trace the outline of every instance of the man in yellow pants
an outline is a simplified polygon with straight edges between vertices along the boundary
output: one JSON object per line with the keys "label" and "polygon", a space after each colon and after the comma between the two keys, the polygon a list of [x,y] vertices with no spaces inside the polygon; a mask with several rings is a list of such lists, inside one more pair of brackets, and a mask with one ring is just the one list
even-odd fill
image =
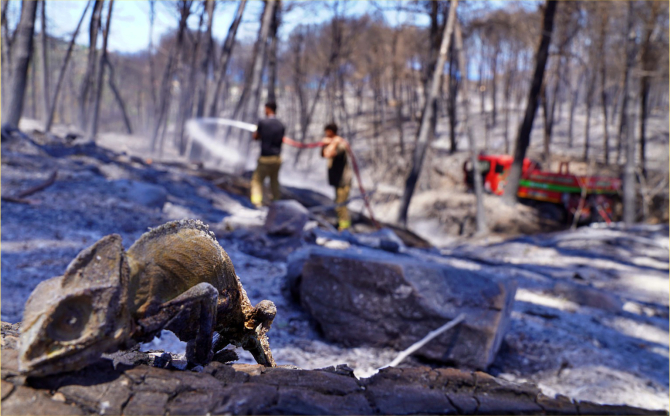
{"label": "man in yellow pants", "polygon": [[347,145],[345,139],[337,135],[338,128],[336,124],[332,123],[325,126],[325,137],[322,142],[327,143],[322,149],[322,156],[328,159],[328,170],[329,184],[335,187],[336,195],[335,204],[343,204],[336,208],[339,224],[338,229],[341,231],[351,227],[351,222],[346,203],[348,199],[351,185],[352,176],[348,161],[347,153],[346,149]]}
{"label": "man in yellow pants", "polygon": [[273,200],[280,200],[280,185],[278,179],[278,175],[281,164],[281,147],[285,131],[285,127],[280,121],[276,119],[276,103],[268,101],[265,105],[265,110],[266,118],[259,121],[256,132],[253,133],[253,140],[261,140],[261,152],[258,160],[257,167],[253,174],[251,182],[251,202],[257,207],[261,207],[263,200],[263,187],[265,179],[269,176]]}

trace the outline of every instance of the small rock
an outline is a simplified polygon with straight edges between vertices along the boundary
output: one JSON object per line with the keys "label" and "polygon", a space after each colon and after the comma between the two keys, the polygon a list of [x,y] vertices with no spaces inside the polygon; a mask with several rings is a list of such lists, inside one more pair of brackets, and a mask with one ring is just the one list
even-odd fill
{"label": "small rock", "polygon": [[293,200],[274,201],[269,208],[264,227],[268,234],[285,235],[299,235],[302,231],[309,218],[309,211],[297,201]]}
{"label": "small rock", "polygon": [[154,357],[151,363],[154,367],[161,368],[166,368],[171,364],[172,360],[172,358],[170,354],[166,352],[165,352],[161,354],[157,353],[149,353],[150,357]]}
{"label": "small rock", "polygon": [[52,397],[52,401],[53,400],[60,402],[64,402],[66,401],[66,397],[61,393],[60,392],[56,392]]}
{"label": "small rock", "polygon": [[167,192],[163,187],[156,185],[124,179],[111,181],[111,186],[115,187],[122,198],[132,202],[152,208],[163,208],[163,207],[167,200]]}
{"label": "small rock", "polygon": [[359,233],[352,237],[356,242],[357,244],[392,252],[397,252],[404,248],[405,246],[402,240],[391,230],[387,228],[383,228],[379,230],[371,233]]}
{"label": "small rock", "polygon": [[341,240],[332,240],[322,237],[318,237],[316,240],[316,244],[330,249],[339,250],[344,250],[350,247],[351,245],[349,242]]}
{"label": "small rock", "polygon": [[185,370],[187,366],[188,362],[184,356],[176,355],[172,355],[171,366],[179,370]]}

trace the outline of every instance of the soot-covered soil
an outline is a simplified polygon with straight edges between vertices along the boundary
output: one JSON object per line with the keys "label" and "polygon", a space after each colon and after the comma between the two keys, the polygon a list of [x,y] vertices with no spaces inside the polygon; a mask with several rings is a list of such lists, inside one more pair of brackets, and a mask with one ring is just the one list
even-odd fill
{"label": "soot-covered soil", "polygon": [[[31,204],[2,202],[2,321],[19,322],[26,297],[39,282],[61,273],[78,252],[106,234],[119,233],[128,248],[146,229],[174,219],[197,218],[209,224],[230,256],[252,303],[268,298],[277,304],[278,314],[269,336],[275,357],[280,364],[291,364],[307,369],[346,363],[361,377],[394,359],[396,350],[372,348],[347,348],[325,341],[304,311],[282,293],[288,251],[314,241],[311,231],[299,238],[266,237],[260,229],[265,211],[253,209],[245,197],[222,189],[193,173],[192,165],[152,163],[88,144],[70,145],[52,143],[42,146],[18,139],[2,144],[2,194],[8,197],[45,181],[56,170],[56,183],[26,198]],[[548,395],[559,393],[572,398],[610,404],[625,404],[655,409],[668,409],[668,227],[663,225],[632,228],[591,226],[572,231],[513,238],[493,243],[450,239],[450,244],[438,250],[407,249],[404,254],[467,269],[485,269],[519,281],[511,327],[489,372],[503,379],[535,382]],[[146,347],[176,350],[184,347],[166,334]],[[403,366],[431,365],[409,358]],[[243,362],[251,362],[251,356],[240,354]]]}

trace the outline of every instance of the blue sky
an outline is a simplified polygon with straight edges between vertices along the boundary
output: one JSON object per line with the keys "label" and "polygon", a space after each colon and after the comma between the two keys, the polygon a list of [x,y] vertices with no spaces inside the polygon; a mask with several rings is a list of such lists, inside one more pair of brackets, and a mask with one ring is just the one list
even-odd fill
{"label": "blue sky", "polygon": [[[145,0],[115,0],[111,30],[108,46],[109,51],[120,53],[132,53],[147,49],[149,44],[150,24],[149,25],[150,3]],[[69,40],[86,5],[85,0],[47,0],[47,30],[50,35]],[[294,10],[284,15],[280,29],[280,38],[285,38],[297,24],[318,24],[333,17],[329,6],[334,2],[312,1],[298,1]],[[153,39],[156,46],[161,36],[178,27],[177,3],[173,0],[161,0],[156,2]],[[249,0],[244,15],[243,21],[238,32],[238,38],[255,40],[264,3],[260,0]],[[238,5],[237,1],[218,2],[215,12],[213,35],[218,42],[223,42]],[[384,11],[384,17],[389,24],[413,24],[426,27],[429,23],[429,19],[426,13],[411,14],[406,12]],[[343,1],[344,14],[348,16],[362,15],[366,12],[374,13],[376,9],[373,2],[362,0]],[[484,8],[502,8],[510,5],[512,1],[469,1],[467,7],[460,6],[459,11],[472,15]],[[10,29],[14,27],[19,18],[21,5],[19,0],[10,0],[8,14]],[[76,42],[81,45],[88,46],[88,36],[87,29],[92,7],[88,10]],[[196,29],[199,21],[200,4],[198,4],[187,22],[190,28]],[[477,59],[473,56],[469,63],[469,77],[476,80]],[[520,1],[523,7],[536,8],[539,1]],[[391,10],[395,4],[381,0],[376,3]],[[107,3],[103,10],[103,18],[106,22]],[[39,20],[36,25],[36,31],[40,31]],[[100,36],[98,46],[101,47],[102,41]]]}
{"label": "blue sky", "polygon": [[[141,0],[115,0],[111,30],[108,47],[110,51],[131,53],[146,49],[149,43],[149,2]],[[49,0],[47,4],[47,32],[54,36],[69,39],[86,5],[86,1],[78,0]],[[333,14],[320,2],[303,1],[290,13],[285,15],[280,31],[280,36],[284,37],[297,25],[303,23],[319,23],[329,19]],[[176,28],[178,20],[175,1],[157,1],[155,8],[154,42],[158,42],[160,36]],[[212,35],[221,42],[224,38],[237,8],[237,2],[226,2],[217,4]],[[258,29],[258,21],[263,8],[263,2],[259,0],[251,0],[247,4],[242,24],[238,33],[239,38],[254,38]],[[368,1],[350,1],[345,6],[347,15],[359,15],[374,8]],[[18,20],[20,9],[20,1],[11,0],[9,12],[10,27],[14,26]],[[92,7],[90,6],[76,42],[84,46],[88,43],[86,26],[90,17]],[[189,28],[197,28],[199,16],[193,13],[188,22]],[[389,12],[384,15],[392,25],[398,20],[398,13]],[[414,18],[414,24],[427,24],[427,16],[419,15]],[[400,20],[408,20],[406,13],[401,13]],[[107,3],[102,14],[105,18],[107,11]],[[39,33],[40,27],[38,22],[35,29]]]}
{"label": "blue sky", "polygon": [[[131,53],[146,49],[149,43],[149,2],[144,0],[115,0],[111,30],[108,47],[110,51]],[[52,35],[69,39],[86,5],[86,0],[48,0],[47,5],[47,31]],[[280,30],[280,37],[285,37],[299,23],[319,23],[329,19],[333,14],[322,2],[308,1],[300,1],[292,12],[285,15]],[[176,1],[156,1],[155,13],[154,44],[164,34],[177,27],[178,18],[176,10]],[[213,35],[219,42],[224,39],[237,7],[237,1],[217,3],[214,22]],[[239,38],[255,38],[259,17],[263,7],[263,2],[259,0],[250,0],[245,11],[244,18],[238,34]],[[410,15],[404,12],[389,11],[384,13],[385,19],[391,24],[411,22],[418,25],[428,25],[428,18],[426,14],[418,14]],[[360,15],[375,8],[370,1],[350,1],[343,3],[348,15]],[[8,14],[12,28],[18,20],[20,9],[20,0],[11,0]],[[484,7],[504,7],[505,1],[470,2],[470,8]],[[84,45],[88,43],[86,26],[83,26],[77,39],[78,44]],[[197,28],[198,17],[194,12],[189,19],[188,23],[191,28]],[[90,7],[84,22],[87,26],[92,7]],[[378,4],[391,7],[393,5],[382,0]],[[107,12],[107,5],[104,6],[103,17]],[[40,31],[38,23],[35,30]]]}

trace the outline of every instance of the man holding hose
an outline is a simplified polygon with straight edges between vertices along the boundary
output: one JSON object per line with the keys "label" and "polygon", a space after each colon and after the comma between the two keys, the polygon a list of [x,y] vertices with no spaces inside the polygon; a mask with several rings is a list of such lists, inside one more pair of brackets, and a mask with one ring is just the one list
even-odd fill
{"label": "man holding hose", "polygon": [[263,197],[263,187],[265,179],[269,176],[273,200],[279,200],[281,195],[278,176],[281,165],[281,150],[285,128],[283,124],[277,119],[275,115],[277,107],[275,102],[269,102],[265,104],[265,110],[266,118],[259,121],[257,131],[252,134],[253,140],[260,140],[261,144],[261,151],[256,170],[253,174],[251,182],[251,203],[257,207],[262,207]]}
{"label": "man holding hose", "polygon": [[347,154],[347,144],[344,138],[337,135],[338,127],[334,122],[325,126],[325,136],[322,141],[325,145],[322,148],[322,156],[328,159],[328,174],[329,184],[335,188],[336,193],[336,197],[335,201],[337,205],[336,210],[339,224],[337,228],[341,231],[350,227],[351,223],[346,204],[348,199],[351,185],[352,176]]}

